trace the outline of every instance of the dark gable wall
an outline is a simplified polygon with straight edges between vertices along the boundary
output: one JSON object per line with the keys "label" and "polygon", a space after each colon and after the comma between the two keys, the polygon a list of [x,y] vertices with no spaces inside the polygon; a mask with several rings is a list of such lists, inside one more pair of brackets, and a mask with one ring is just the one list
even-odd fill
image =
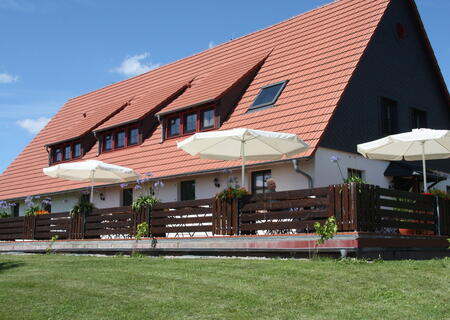
{"label": "dark gable wall", "polygon": [[[357,144],[381,138],[381,110],[379,99],[382,96],[398,101],[399,132],[411,131],[411,107],[423,110],[427,112],[428,127],[438,129],[450,129],[450,108],[447,100],[439,84],[439,80],[425,47],[419,32],[412,9],[406,0],[393,0],[389,6],[369,45],[342,98],[339,106],[326,131],[320,146],[355,153]],[[450,159],[441,161],[430,161],[430,167],[450,171]],[[396,23],[402,23],[406,28],[406,39],[400,40],[396,35]]]}

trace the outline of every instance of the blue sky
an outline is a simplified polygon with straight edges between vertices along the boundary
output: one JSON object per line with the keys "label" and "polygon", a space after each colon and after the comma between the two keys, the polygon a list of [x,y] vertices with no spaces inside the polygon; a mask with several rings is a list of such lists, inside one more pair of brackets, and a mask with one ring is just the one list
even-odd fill
{"label": "blue sky", "polygon": [[[155,67],[169,63],[216,45],[263,28],[327,3],[332,0],[285,0],[281,1],[265,0],[229,0],[225,1],[195,0],[191,1],[95,0],[0,0],[0,142],[2,151],[0,155],[0,173],[4,170],[32,139],[36,133],[57,111],[67,99],[124,79]],[[450,44],[448,40],[450,4],[449,0],[417,0],[417,4],[445,79],[448,85],[450,78]]]}

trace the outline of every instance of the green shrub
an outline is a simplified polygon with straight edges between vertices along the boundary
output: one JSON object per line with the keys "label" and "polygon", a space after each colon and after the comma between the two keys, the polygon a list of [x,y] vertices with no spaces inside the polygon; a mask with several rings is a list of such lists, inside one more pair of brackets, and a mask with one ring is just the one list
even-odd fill
{"label": "green shrub", "polygon": [[336,220],[334,216],[328,218],[325,222],[323,226],[318,222],[314,222],[314,227],[317,234],[319,234],[320,238],[321,239],[317,240],[317,244],[321,244],[325,243],[326,240],[332,239],[337,232],[337,227]]}

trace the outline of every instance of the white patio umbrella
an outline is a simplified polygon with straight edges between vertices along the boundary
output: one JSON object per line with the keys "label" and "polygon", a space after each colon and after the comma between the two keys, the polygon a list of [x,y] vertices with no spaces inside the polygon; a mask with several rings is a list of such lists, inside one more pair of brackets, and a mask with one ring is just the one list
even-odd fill
{"label": "white patio umbrella", "polygon": [[424,191],[427,192],[426,167],[426,159],[430,160],[450,158],[450,130],[437,130],[422,128],[420,129],[414,129],[410,132],[403,133],[392,135],[373,141],[357,145],[357,150],[365,157],[370,159],[387,160],[395,161],[396,160],[402,160],[413,161],[422,160],[424,187]]}
{"label": "white patio umbrella", "polygon": [[192,155],[205,159],[228,160],[242,160],[242,186],[244,186],[244,173],[246,160],[275,160],[283,158],[285,156],[291,156],[306,151],[309,146],[294,134],[274,132],[241,128],[231,129],[233,130],[214,131],[201,133],[197,133],[181,142],[177,142],[177,146]]}
{"label": "white patio umbrella", "polygon": [[98,182],[110,182],[112,183],[129,181],[138,178],[139,174],[132,169],[95,160],[85,160],[87,161],[65,163],[56,165],[43,169],[44,174],[54,178],[59,178],[69,180],[73,180],[91,182],[90,202],[93,202],[93,183]]}

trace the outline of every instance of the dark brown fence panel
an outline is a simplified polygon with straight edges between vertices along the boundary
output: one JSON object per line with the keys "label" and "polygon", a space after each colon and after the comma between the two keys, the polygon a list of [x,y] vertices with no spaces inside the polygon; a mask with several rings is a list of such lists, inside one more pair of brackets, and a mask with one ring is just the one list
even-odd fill
{"label": "dark brown fence panel", "polygon": [[329,194],[328,198],[329,204],[329,216],[335,216],[337,225],[338,227],[338,231],[353,231],[357,230],[358,210],[358,193],[359,189],[357,184],[351,183],[353,184],[347,184],[335,185],[329,186]]}
{"label": "dark brown fence panel", "polygon": [[399,231],[402,233],[407,232],[401,229],[415,230],[413,234],[428,235],[437,234],[437,205],[436,198],[432,196],[413,193],[404,191],[389,189],[377,188],[376,201],[376,205],[370,205],[376,209],[373,216],[374,224],[374,231],[385,233],[395,233]]}
{"label": "dark brown fence panel", "polygon": [[85,218],[85,229],[84,234],[85,238],[97,238],[104,236],[123,238],[130,238],[134,233],[134,217],[130,207],[117,207],[119,208],[96,209]]}
{"label": "dark brown fence panel", "polygon": [[450,199],[440,199],[442,198],[438,199],[439,207],[439,221],[440,235],[450,236]]}
{"label": "dark brown fence panel", "polygon": [[158,203],[152,207],[150,221],[150,229],[152,236],[176,236],[195,236],[208,235],[212,234],[213,228],[212,199],[204,199],[200,200],[194,200],[165,203]]}
{"label": "dark brown fence panel", "polygon": [[4,218],[0,219],[0,240],[8,240],[23,239],[24,223],[25,217],[15,217],[11,218]]}
{"label": "dark brown fence panel", "polygon": [[251,196],[242,207],[240,211],[239,222],[239,229],[241,234],[284,234],[304,232],[308,232],[314,230],[313,223],[318,222],[323,223],[329,216],[333,215],[334,210],[329,210],[329,188],[316,188],[314,189],[309,189],[258,194]]}
{"label": "dark brown fence panel", "polygon": [[219,199],[213,199],[213,220],[212,224],[213,230],[213,234],[220,235],[238,235],[238,215],[239,207],[238,209],[239,200],[237,199],[225,200],[223,201]]}
{"label": "dark brown fence panel", "polygon": [[69,238],[71,223],[71,218],[68,212],[63,213],[57,213],[41,215],[34,216],[34,239],[39,240],[51,239],[53,236],[57,235],[59,239],[67,239]]}

